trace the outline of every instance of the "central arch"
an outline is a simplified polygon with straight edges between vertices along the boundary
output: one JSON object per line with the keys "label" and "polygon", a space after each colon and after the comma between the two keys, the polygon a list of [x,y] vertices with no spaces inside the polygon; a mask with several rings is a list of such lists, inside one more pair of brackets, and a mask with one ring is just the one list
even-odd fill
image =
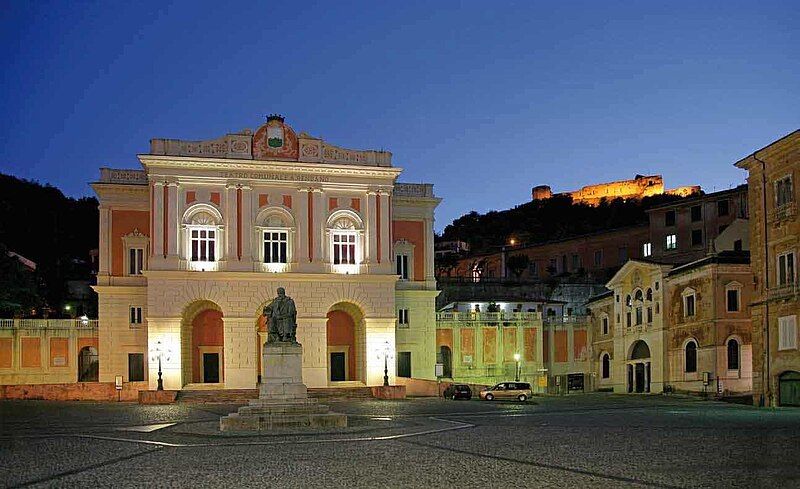
{"label": "central arch", "polygon": [[651,372],[651,364],[650,360],[651,354],[648,344],[643,340],[637,340],[630,347],[626,369],[627,371],[627,392],[632,393],[645,393],[650,392]]}
{"label": "central arch", "polygon": [[363,311],[356,305],[349,302],[339,302],[331,307],[327,313],[326,334],[326,360],[329,384],[334,385],[338,382],[354,382],[365,383],[365,360],[364,356],[366,340],[366,331]]}
{"label": "central arch", "polygon": [[181,325],[181,355],[182,385],[193,384],[224,384],[224,339],[223,316],[221,308],[213,302],[206,300],[199,300],[191,303],[184,308]]}

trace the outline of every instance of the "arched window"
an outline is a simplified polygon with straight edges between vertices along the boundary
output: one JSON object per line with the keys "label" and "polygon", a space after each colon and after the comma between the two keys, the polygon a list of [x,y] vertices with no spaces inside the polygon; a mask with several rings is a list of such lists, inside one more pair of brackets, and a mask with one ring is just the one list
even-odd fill
{"label": "arched window", "polygon": [[437,362],[443,364],[443,377],[448,378],[452,378],[452,353],[450,347],[443,345],[441,345],[437,357]]}
{"label": "arched window", "polygon": [[697,372],[697,345],[694,340],[690,340],[690,341],[686,343],[685,350],[685,372],[690,373]]}
{"label": "arched window", "polygon": [[646,300],[648,301],[652,301],[653,299],[653,292],[651,288],[648,288],[646,294]]}
{"label": "arched window", "polygon": [[80,350],[78,358],[78,382],[97,382],[99,377],[98,358],[98,352],[96,348],[91,346],[85,346]]}
{"label": "arched window", "polygon": [[218,210],[209,204],[198,204],[189,208],[184,215],[183,225],[185,232],[185,257],[189,263],[189,268],[195,270],[216,270],[217,262],[221,257],[221,248],[218,244],[222,242],[221,235],[222,217]]}
{"label": "arched window", "polygon": [[634,300],[639,301],[643,301],[643,295],[642,290],[638,289],[635,292],[634,296]]}
{"label": "arched window", "polygon": [[632,299],[630,295],[627,295],[625,301],[626,307],[631,307],[632,305]]}
{"label": "arched window", "polygon": [[355,212],[348,210],[340,210],[333,213],[328,219],[329,249],[330,264],[334,273],[357,274],[362,260],[362,223],[360,218]]}
{"label": "arched window", "polygon": [[281,207],[272,207],[264,210],[259,214],[256,221],[259,225],[255,226],[257,244],[256,249],[264,271],[277,272],[284,272],[288,270],[288,264],[293,261],[294,219],[289,211]]}
{"label": "arched window", "polygon": [[733,338],[728,341],[727,346],[727,370],[738,370],[740,367],[740,353],[739,342]]}
{"label": "arched window", "polygon": [[601,377],[604,379],[608,379],[610,376],[610,356],[608,353],[604,353],[601,358]]}

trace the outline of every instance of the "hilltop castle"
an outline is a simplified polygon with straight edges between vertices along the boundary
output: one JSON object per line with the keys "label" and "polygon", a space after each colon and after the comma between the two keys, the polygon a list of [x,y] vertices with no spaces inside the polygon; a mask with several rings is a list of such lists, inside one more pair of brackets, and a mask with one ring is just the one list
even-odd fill
{"label": "hilltop castle", "polygon": [[[700,186],[686,186],[665,190],[662,175],[650,175],[646,176],[637,174],[634,179],[585,186],[576,191],[566,192],[555,195],[570,195],[575,203],[584,203],[594,206],[598,205],[603,198],[611,200],[616,198],[631,199],[640,199],[648,196],[664,194],[686,196],[701,192]],[[554,196],[549,185],[541,185],[532,188],[532,200],[539,200],[548,199]]]}

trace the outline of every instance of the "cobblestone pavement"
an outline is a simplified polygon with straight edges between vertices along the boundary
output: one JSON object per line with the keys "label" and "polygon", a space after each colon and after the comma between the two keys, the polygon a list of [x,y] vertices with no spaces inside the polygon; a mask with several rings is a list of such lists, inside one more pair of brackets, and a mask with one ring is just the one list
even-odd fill
{"label": "cobblestone pavement", "polygon": [[349,414],[350,427],[335,432],[317,433],[304,431],[269,434],[228,435],[217,432],[219,416],[235,410],[237,406],[201,405],[142,406],[122,403],[0,402],[0,487],[67,487],[108,486],[233,487],[249,485],[303,487],[418,487],[422,486],[551,487],[800,487],[800,409],[764,410],[687,398],[654,396],[648,397],[590,394],[556,398],[538,398],[525,404],[515,403],[415,399],[400,401],[331,401],[333,410]]}

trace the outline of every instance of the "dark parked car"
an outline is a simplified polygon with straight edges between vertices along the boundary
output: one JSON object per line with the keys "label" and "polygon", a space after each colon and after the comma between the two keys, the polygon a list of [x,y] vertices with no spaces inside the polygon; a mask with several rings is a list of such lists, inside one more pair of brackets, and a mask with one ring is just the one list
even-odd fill
{"label": "dark parked car", "polygon": [[459,399],[465,399],[469,400],[472,396],[472,391],[468,385],[460,384],[454,384],[445,389],[444,394],[444,398],[449,398],[454,400]]}

